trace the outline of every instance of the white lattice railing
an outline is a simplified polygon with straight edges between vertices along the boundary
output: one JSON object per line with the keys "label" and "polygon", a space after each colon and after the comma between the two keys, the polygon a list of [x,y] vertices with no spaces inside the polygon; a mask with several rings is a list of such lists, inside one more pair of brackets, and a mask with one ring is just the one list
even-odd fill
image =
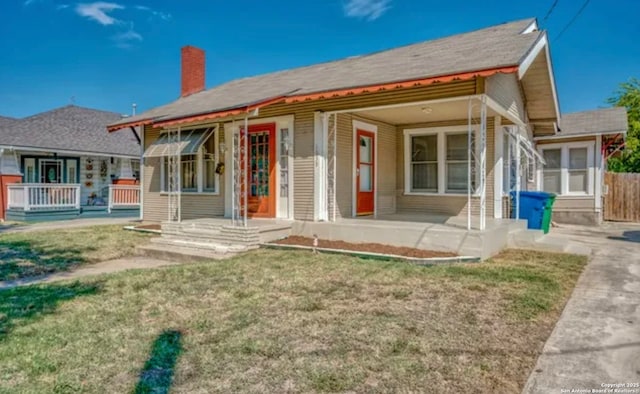
{"label": "white lattice railing", "polygon": [[7,209],[23,209],[24,211],[39,210],[80,209],[80,184],[11,184],[7,186],[8,192]]}
{"label": "white lattice railing", "polygon": [[109,185],[109,197],[108,206],[109,212],[116,207],[140,207],[140,185]]}

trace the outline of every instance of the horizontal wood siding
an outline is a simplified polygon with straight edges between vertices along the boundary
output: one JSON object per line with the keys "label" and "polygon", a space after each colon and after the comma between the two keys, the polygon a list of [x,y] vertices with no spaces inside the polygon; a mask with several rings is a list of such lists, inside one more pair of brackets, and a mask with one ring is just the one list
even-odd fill
{"label": "horizontal wood siding", "polygon": [[593,196],[578,197],[568,196],[557,196],[554,204],[553,211],[595,211],[595,197]]}
{"label": "horizontal wood siding", "polygon": [[511,114],[521,120],[525,120],[524,104],[520,88],[515,74],[506,74],[498,73],[486,79],[486,93],[494,100]]}
{"label": "horizontal wood siding", "polygon": [[314,168],[315,164],[314,149],[314,112],[301,112],[295,112],[294,131],[294,182],[293,186],[294,190],[294,218],[298,220],[313,220],[314,200]]}
{"label": "horizontal wood siding", "polygon": [[[399,131],[396,147],[397,151],[397,188],[396,192],[397,200],[397,211],[408,212],[415,212],[454,216],[466,213],[468,199],[466,195],[404,195],[404,129],[468,125],[468,120],[463,120],[405,125]],[[493,186],[494,180],[495,135],[494,118],[489,118],[487,122],[486,189],[486,217],[493,217],[494,201],[494,190]],[[471,204],[472,215],[479,215],[480,209],[480,197],[472,197]]]}

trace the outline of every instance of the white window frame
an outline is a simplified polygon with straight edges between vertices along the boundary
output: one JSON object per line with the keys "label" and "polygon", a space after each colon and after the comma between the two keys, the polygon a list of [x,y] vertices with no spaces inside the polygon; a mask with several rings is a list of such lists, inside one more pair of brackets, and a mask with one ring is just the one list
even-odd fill
{"label": "white window frame", "polygon": [[[443,196],[466,196],[468,192],[447,192],[446,163],[446,136],[450,134],[468,134],[468,126],[454,126],[427,128],[405,129],[404,132],[404,195],[427,196],[432,196],[436,195]],[[437,146],[438,151],[437,156],[438,186],[437,192],[419,191],[411,191],[411,184],[412,180],[411,175],[411,138],[415,136],[424,136],[427,135],[437,135]],[[477,126],[473,126],[472,129],[474,133],[476,151],[479,146],[479,131]],[[477,190],[473,192],[474,196],[479,195]],[[476,175],[476,181],[479,176]],[[473,156],[470,160],[474,160]]]}
{"label": "white window frame", "polygon": [[[215,173],[215,190],[204,190],[204,158],[202,150],[202,146],[198,149],[196,162],[197,174],[197,190],[182,191],[181,194],[215,195],[220,195],[220,178],[219,174]],[[165,179],[165,167],[166,157],[162,155],[160,162],[160,188],[161,194],[167,194]],[[216,128],[213,135],[214,140],[215,158],[216,163],[220,163],[219,140],[219,132],[220,128]]]}
{"label": "white window frame", "polygon": [[[538,151],[542,156],[545,150],[561,150],[561,187],[560,196],[576,196],[574,197],[594,196],[595,158],[595,141],[578,141],[580,142],[559,143],[539,145]],[[576,148],[587,148],[587,192],[569,192],[569,165],[570,161],[569,154],[570,149]],[[544,165],[537,169],[537,179],[538,189],[542,191],[544,186],[543,179]]]}

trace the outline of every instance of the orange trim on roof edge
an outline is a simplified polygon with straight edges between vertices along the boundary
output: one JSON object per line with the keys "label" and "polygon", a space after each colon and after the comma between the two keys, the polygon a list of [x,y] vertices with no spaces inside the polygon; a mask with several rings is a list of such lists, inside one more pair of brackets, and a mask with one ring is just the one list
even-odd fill
{"label": "orange trim on roof edge", "polygon": [[353,88],[322,92],[288,97],[285,103],[291,103],[321,99],[327,99],[350,95],[388,90],[399,88],[417,87],[434,83],[444,83],[459,80],[467,80],[478,76],[487,77],[499,73],[514,73],[518,71],[518,66],[505,67],[476,71],[472,72],[412,80]]}
{"label": "orange trim on roof edge", "polygon": [[416,87],[436,83],[444,83],[459,80],[467,80],[476,77],[487,77],[499,73],[514,73],[518,71],[518,65],[476,71],[465,73],[453,74],[434,77],[360,87],[327,91],[322,92],[290,96],[282,96],[270,99],[250,105],[231,110],[219,111],[173,119],[158,122],[154,122],[150,119],[122,124],[115,126],[107,127],[108,131],[112,132],[126,127],[151,124],[156,127],[170,126],[185,123],[189,123],[243,114],[278,102],[293,103],[303,101],[334,98],[343,96],[402,88]]}
{"label": "orange trim on roof edge", "polygon": [[252,111],[269,105],[274,103],[283,101],[286,96],[280,96],[278,97],[272,98],[246,106],[231,110],[221,111],[198,115],[174,119],[171,119],[154,123],[154,126],[162,127],[163,126],[170,126],[184,123],[188,123],[213,119],[230,116],[238,115]]}
{"label": "orange trim on roof edge", "polygon": [[142,125],[147,125],[152,123],[153,121],[150,119],[145,119],[147,120],[143,120],[131,122],[126,123],[112,126],[107,126],[107,131],[110,132],[114,132],[124,128],[130,127],[134,127]]}

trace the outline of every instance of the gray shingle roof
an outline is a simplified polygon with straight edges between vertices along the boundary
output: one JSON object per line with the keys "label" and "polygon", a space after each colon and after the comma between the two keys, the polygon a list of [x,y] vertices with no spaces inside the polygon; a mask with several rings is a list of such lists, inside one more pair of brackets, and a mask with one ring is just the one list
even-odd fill
{"label": "gray shingle roof", "polygon": [[141,153],[141,149],[132,133],[124,131],[117,133],[107,133],[106,126],[110,123],[115,122],[122,118],[120,114],[70,105],[14,121],[5,125],[0,125],[0,146],[36,148],[53,151],[58,150],[66,150],[90,153],[139,157]]}
{"label": "gray shingle roof", "polygon": [[12,118],[10,117],[0,116],[0,127],[2,127],[13,123],[17,121],[19,119]]}
{"label": "gray shingle roof", "polygon": [[555,137],[595,134],[620,133],[626,133],[628,127],[627,112],[625,107],[614,107],[613,108],[601,109],[565,114],[560,118],[559,125],[560,131]]}
{"label": "gray shingle roof", "polygon": [[540,31],[520,34],[536,20],[528,19],[495,26],[471,32],[415,44],[362,56],[358,56],[336,61],[235,80],[221,85],[177,100],[167,105],[161,106],[115,123],[114,125],[150,119],[155,121],[184,117],[192,115],[243,107],[269,98],[312,93],[433,77],[518,65],[544,33]]}

